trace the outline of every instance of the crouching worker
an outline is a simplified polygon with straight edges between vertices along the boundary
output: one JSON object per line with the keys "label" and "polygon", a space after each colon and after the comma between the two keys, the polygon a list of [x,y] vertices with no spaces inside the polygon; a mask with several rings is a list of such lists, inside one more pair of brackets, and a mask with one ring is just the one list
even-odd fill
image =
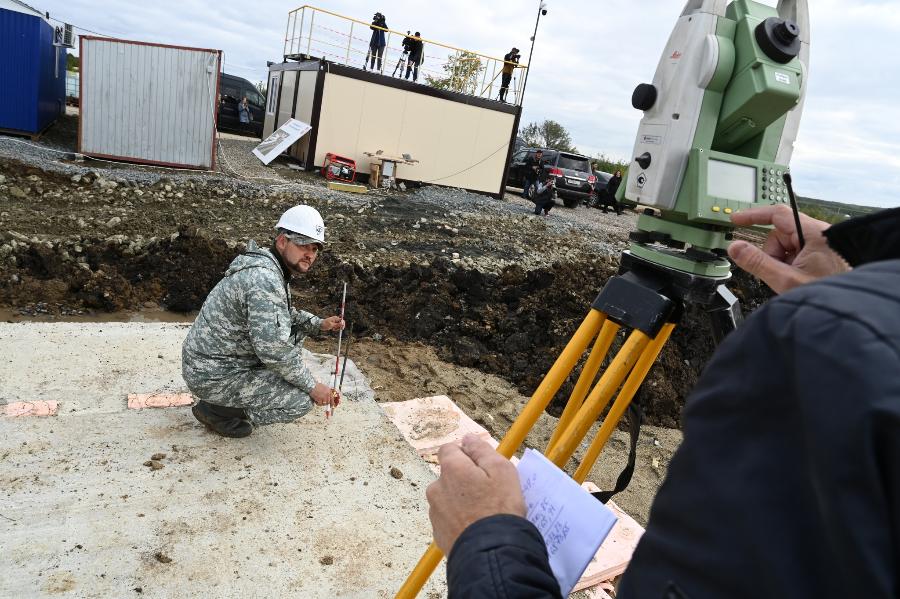
{"label": "crouching worker", "polygon": [[555,178],[551,175],[544,173],[541,180],[539,179],[535,184],[535,190],[533,198],[535,205],[534,214],[539,216],[543,210],[544,216],[549,216],[549,212],[555,205],[554,195],[555,187]]}
{"label": "crouching worker", "polygon": [[287,209],[277,224],[277,235],[271,248],[260,248],[251,239],[245,252],[234,259],[222,279],[210,292],[188,334],[182,347],[182,372],[189,389],[201,401],[192,408],[194,416],[211,430],[225,437],[244,437],[250,435],[254,426],[292,421],[308,413],[313,405],[337,404],[340,398],[331,388],[316,381],[302,360],[302,345],[306,335],[319,331],[331,331],[343,328],[345,322],[338,316],[323,318],[291,308],[289,282],[292,276],[305,273],[311,268],[324,244],[325,227],[321,215],[311,207],[302,205]]}

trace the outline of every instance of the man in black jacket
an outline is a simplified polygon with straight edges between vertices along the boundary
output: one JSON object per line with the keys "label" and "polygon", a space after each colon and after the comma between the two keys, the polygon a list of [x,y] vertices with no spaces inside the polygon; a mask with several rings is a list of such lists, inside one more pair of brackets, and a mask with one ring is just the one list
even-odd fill
{"label": "man in black jacket", "polygon": [[544,174],[546,162],[543,158],[543,150],[537,149],[533,154],[529,153],[523,162],[523,188],[522,197],[526,199],[530,199],[529,191],[532,186],[535,186],[538,181],[544,180]]}
{"label": "man in black jacket", "polygon": [[[778,205],[733,215],[736,225],[772,224],[775,228],[762,250],[744,242],[734,242],[728,252],[736,263],[780,293],[795,289],[761,307],[720,345],[687,402],[684,414],[684,438],[653,504],[647,529],[618,588],[618,599],[670,598],[681,599],[784,597],[897,597],[900,590],[900,376],[900,209],[833,226],[804,217],[805,248],[801,250],[790,210]],[[462,446],[441,448],[442,476],[427,489],[436,543],[447,553],[450,597],[560,597],[540,534],[525,518],[515,468],[478,439],[467,437]],[[856,267],[851,273],[829,244]]]}
{"label": "man in black jacket", "polygon": [[411,72],[413,82],[417,81],[419,68],[423,61],[424,55],[424,43],[421,38],[421,34],[417,31],[415,34],[415,38],[411,41],[405,79],[409,79]]}

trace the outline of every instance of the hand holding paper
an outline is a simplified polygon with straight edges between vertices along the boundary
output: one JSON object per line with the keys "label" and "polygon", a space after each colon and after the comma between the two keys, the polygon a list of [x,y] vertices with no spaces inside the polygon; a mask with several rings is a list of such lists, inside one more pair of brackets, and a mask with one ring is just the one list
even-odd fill
{"label": "hand holding paper", "polygon": [[474,435],[467,435],[460,445],[449,443],[441,447],[438,455],[441,468],[441,477],[427,487],[426,493],[430,506],[430,516],[434,531],[434,540],[445,555],[449,554],[457,538],[469,525],[482,518],[498,514],[511,514],[524,516],[526,511],[516,469],[508,460],[497,453],[491,446]]}

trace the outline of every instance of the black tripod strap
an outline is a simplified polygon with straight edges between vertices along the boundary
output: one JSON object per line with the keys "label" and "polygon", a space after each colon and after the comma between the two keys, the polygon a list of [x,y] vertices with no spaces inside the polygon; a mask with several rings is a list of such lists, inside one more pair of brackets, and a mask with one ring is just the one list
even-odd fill
{"label": "black tripod strap", "polygon": [[628,459],[626,465],[620,474],[613,489],[609,491],[600,491],[591,494],[600,501],[605,504],[615,495],[627,488],[632,478],[636,462],[636,453],[641,424],[643,417],[643,413],[638,401],[634,400],[630,404],[627,413],[629,423],[630,449]]}

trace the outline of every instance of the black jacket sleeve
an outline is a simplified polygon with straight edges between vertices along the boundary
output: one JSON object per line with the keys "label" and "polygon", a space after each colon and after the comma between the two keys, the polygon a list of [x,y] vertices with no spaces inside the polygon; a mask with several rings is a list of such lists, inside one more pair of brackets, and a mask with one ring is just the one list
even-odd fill
{"label": "black jacket sleeve", "polygon": [[457,540],[448,558],[447,569],[449,599],[512,598],[547,599],[552,598],[561,599],[559,586],[551,570],[545,545],[537,529],[525,519],[517,516],[504,514],[485,518],[470,525]]}

